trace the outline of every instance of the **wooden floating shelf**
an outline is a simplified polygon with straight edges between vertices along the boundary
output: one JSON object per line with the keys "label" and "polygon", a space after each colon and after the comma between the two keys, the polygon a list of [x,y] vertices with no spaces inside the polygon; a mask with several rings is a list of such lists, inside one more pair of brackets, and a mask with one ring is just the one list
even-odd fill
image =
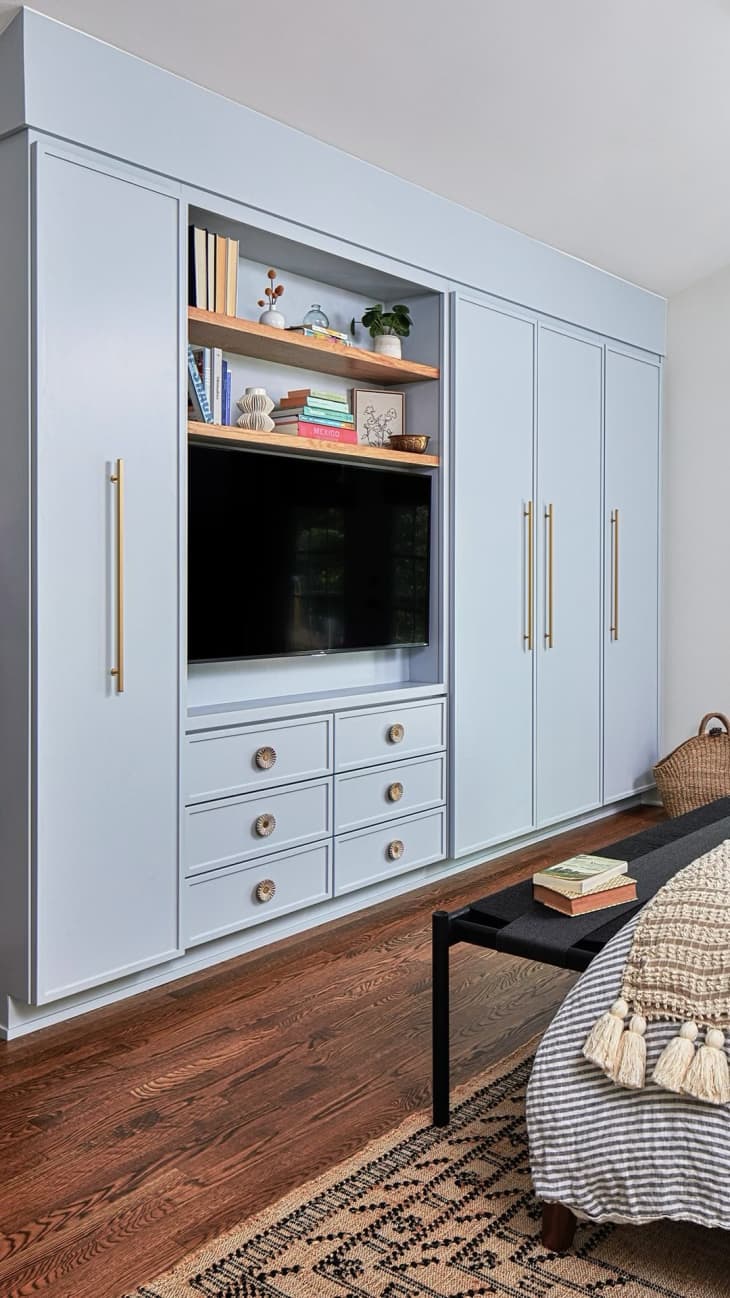
{"label": "wooden floating shelf", "polygon": [[439,466],[439,457],[422,454],[408,453],[364,445],[311,439],[287,434],[267,433],[245,430],[234,427],[188,421],[189,440],[199,443],[215,442],[232,444],[245,448],[284,452],[295,452],[357,462],[386,463],[403,467],[435,468]]}
{"label": "wooden floating shelf", "polygon": [[254,322],[193,307],[188,307],[189,340],[192,345],[218,347],[227,352],[308,370],[341,376],[352,380],[390,386],[439,379],[440,371],[437,367],[385,356],[339,343],[316,339]]}

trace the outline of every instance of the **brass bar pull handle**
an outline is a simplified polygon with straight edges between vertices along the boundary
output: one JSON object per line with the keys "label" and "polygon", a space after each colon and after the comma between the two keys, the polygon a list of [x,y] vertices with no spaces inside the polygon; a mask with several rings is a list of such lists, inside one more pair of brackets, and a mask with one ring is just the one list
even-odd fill
{"label": "brass bar pull handle", "polygon": [[617,641],[619,637],[619,509],[612,510],[611,517],[612,539],[613,543],[612,550],[612,609],[610,633],[612,640]]}
{"label": "brass bar pull handle", "polygon": [[552,649],[554,645],[554,508],[552,502],[546,507],[544,517],[546,522],[547,538],[547,621],[544,637],[547,649]]}
{"label": "brass bar pull handle", "polygon": [[534,518],[533,503],[530,499],[523,511],[523,515],[527,522],[527,534],[526,538],[527,556],[527,604],[526,631],[522,637],[526,644],[528,651],[532,651],[534,647],[533,609],[534,603]]}
{"label": "brass bar pull handle", "polygon": [[115,530],[116,552],[116,665],[111,668],[111,676],[115,678],[117,693],[123,693],[125,688],[124,637],[124,539],[125,531],[124,462],[121,458],[116,460],[115,472],[110,475],[110,482],[116,486],[117,494],[116,526]]}

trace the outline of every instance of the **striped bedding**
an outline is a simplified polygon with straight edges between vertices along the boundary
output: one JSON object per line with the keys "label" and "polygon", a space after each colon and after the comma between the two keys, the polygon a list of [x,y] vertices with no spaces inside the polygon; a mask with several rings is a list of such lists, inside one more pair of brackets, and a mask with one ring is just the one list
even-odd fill
{"label": "striped bedding", "polygon": [[[621,1090],[581,1056],[581,1048],[592,1025],[618,995],[623,967],[638,918],[638,914],[605,947],[568,995],[542,1041],[537,1054],[526,1100],[532,1174],[536,1194],[541,1200],[562,1202],[579,1216],[599,1222],[642,1224],[661,1218],[689,1221],[705,1226],[730,1229],[730,1198],[727,1169],[730,1164],[730,1107],[719,1108],[662,1091],[650,1084],[642,1091]],[[669,1037],[676,1034],[676,1024],[651,1023],[646,1033],[648,1074]]]}

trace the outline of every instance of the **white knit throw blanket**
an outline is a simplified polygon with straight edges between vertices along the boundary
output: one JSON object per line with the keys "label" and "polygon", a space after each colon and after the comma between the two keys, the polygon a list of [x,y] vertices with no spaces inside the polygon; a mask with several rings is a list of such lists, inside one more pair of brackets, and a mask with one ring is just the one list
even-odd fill
{"label": "white knit throw blanket", "polygon": [[[730,1027],[730,839],[677,873],[642,910],[625,966],[619,1000],[597,1021],[583,1048],[584,1056],[599,1067],[619,1086],[640,1090],[646,1081],[646,1046],[644,1037],[647,1021],[675,1020],[679,1031],[662,1052],[652,1072],[652,1081],[662,1088],[715,1104],[730,1104],[730,1077],[723,1033]],[[705,1043],[696,1046],[702,1028]]]}

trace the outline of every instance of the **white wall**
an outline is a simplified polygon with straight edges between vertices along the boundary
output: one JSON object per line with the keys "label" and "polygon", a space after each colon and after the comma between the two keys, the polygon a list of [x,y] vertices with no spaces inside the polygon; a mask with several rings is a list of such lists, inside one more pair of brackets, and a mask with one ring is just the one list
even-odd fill
{"label": "white wall", "polygon": [[665,389],[663,532],[664,536],[663,629],[663,748],[665,752],[695,731],[702,715],[715,707],[730,715],[730,271],[730,266],[670,299]]}

